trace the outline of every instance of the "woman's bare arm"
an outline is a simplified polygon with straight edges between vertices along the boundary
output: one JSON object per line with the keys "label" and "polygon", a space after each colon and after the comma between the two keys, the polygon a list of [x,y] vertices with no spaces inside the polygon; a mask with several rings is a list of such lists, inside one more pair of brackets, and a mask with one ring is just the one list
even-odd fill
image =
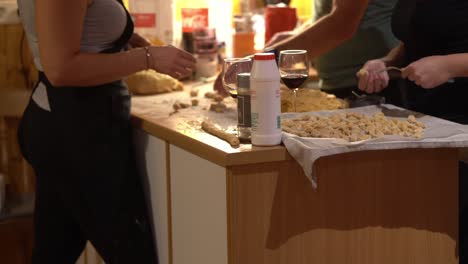
{"label": "woman's bare arm", "polygon": [[447,65],[448,72],[450,73],[451,78],[464,77],[468,77],[468,63],[467,65],[468,57],[468,53],[461,53],[457,54],[452,54],[445,56],[445,58]]}
{"label": "woman's bare arm", "polygon": [[425,57],[413,62],[404,68],[402,72],[402,77],[414,82],[421,87],[428,89],[438,87],[443,84],[449,82],[453,82],[454,78],[463,77],[468,77],[468,67],[466,62],[468,58],[468,53],[457,53],[459,54],[437,55]]}
{"label": "woman's bare arm", "polygon": [[391,66],[402,67],[404,63],[404,59],[405,49],[404,43],[400,42],[400,44],[391,50],[385,57],[371,60],[366,62],[363,66],[356,74],[359,80],[358,85],[359,89],[368,93],[380,92],[388,86],[390,78],[390,76],[386,70],[385,71],[386,67]]}
{"label": "woman's bare arm", "polygon": [[[45,72],[51,82],[55,86],[93,86],[117,80],[136,72],[147,68],[145,49],[140,48],[113,54],[80,53],[80,45],[84,18],[87,7],[87,0],[75,0],[71,1],[57,0],[36,0],[36,23],[41,61]],[[150,51],[154,60],[152,64],[153,68],[174,77],[179,77],[188,73],[193,69],[195,61],[191,55],[173,47],[151,47]]]}
{"label": "woman's bare arm", "polygon": [[391,50],[389,52],[386,56],[381,59],[385,64],[387,66],[391,66],[400,67],[404,66],[405,60],[405,47],[403,42],[400,42],[398,46],[397,46]]}
{"label": "woman's bare arm", "polygon": [[334,0],[332,12],[306,27],[293,36],[271,46],[279,50],[292,49],[303,49],[308,50],[309,55],[312,57],[320,56],[329,51],[335,48],[345,41],[353,37],[357,30],[361,20],[367,8],[368,0]]}

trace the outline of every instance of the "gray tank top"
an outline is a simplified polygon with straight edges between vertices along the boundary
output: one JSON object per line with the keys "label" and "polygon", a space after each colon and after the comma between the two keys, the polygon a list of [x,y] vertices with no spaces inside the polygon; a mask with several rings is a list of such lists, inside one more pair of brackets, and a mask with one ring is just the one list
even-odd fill
{"label": "gray tank top", "polygon": [[[112,47],[114,42],[118,39],[125,30],[127,17],[124,9],[120,3],[116,0],[93,0],[93,2],[88,6],[83,23],[83,29],[80,46],[80,51],[90,53],[98,53]],[[30,48],[33,55],[35,64],[38,70],[43,71],[43,69],[40,58],[37,36],[35,26],[35,0],[17,0],[21,18],[28,42]],[[45,86],[40,82],[31,98],[42,108],[46,110],[51,111]]]}
{"label": "gray tank top", "polygon": [[[93,0],[93,2],[88,6],[83,23],[83,30],[81,40],[80,49],[82,52],[97,53],[112,47],[113,43],[118,39],[125,29],[126,23],[126,15],[125,11],[121,5],[117,0]],[[36,67],[40,70],[43,70],[40,60],[37,36],[35,28],[35,0],[17,0],[21,18],[26,34],[30,48],[33,54]]]}
{"label": "gray tank top", "polygon": [[[394,36],[391,30],[391,20],[393,8],[398,0],[370,0],[365,14],[362,19],[357,32],[352,38],[326,54],[316,59],[315,64],[321,80],[321,88],[325,90],[328,89],[349,87],[357,85],[356,73],[366,61],[383,57],[394,47],[398,44],[398,40]],[[315,0],[315,9],[314,19],[316,20],[331,12],[333,0]]]}

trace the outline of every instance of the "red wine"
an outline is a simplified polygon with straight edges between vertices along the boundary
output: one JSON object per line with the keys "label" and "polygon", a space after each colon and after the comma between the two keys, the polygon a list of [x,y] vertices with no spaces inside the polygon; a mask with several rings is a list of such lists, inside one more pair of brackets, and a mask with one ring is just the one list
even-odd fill
{"label": "red wine", "polygon": [[281,78],[283,82],[289,89],[293,89],[297,88],[301,85],[302,85],[305,80],[307,79],[307,75],[305,74],[292,74],[288,75],[285,75],[281,77]]}

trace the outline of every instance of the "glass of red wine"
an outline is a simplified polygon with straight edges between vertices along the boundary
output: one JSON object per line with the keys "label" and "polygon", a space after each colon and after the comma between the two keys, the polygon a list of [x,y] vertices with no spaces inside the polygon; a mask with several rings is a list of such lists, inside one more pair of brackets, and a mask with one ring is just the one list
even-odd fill
{"label": "glass of red wine", "polygon": [[227,58],[224,59],[222,80],[223,87],[229,94],[229,95],[235,99],[237,98],[237,75],[241,73],[250,73],[252,66],[252,62],[251,58]]}
{"label": "glass of red wine", "polygon": [[304,82],[308,78],[309,68],[309,61],[308,56],[306,50],[284,50],[280,52],[278,65],[280,72],[281,79],[286,86],[293,92],[293,102],[294,110],[296,113],[296,106],[297,90]]}

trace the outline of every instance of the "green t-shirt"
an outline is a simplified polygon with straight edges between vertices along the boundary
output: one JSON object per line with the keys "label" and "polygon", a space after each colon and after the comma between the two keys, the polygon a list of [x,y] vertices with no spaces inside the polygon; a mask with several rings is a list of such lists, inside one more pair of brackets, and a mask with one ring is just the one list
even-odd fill
{"label": "green t-shirt", "polygon": [[[398,40],[394,36],[391,30],[391,19],[393,8],[398,0],[370,0],[365,14],[356,33],[352,38],[326,54],[316,59],[315,64],[321,79],[321,88],[325,90],[328,89],[349,87],[357,85],[357,79],[355,75],[365,62],[369,60],[383,57],[394,47],[398,44]],[[315,10],[314,19],[316,20],[331,12],[333,0],[315,0]]]}

